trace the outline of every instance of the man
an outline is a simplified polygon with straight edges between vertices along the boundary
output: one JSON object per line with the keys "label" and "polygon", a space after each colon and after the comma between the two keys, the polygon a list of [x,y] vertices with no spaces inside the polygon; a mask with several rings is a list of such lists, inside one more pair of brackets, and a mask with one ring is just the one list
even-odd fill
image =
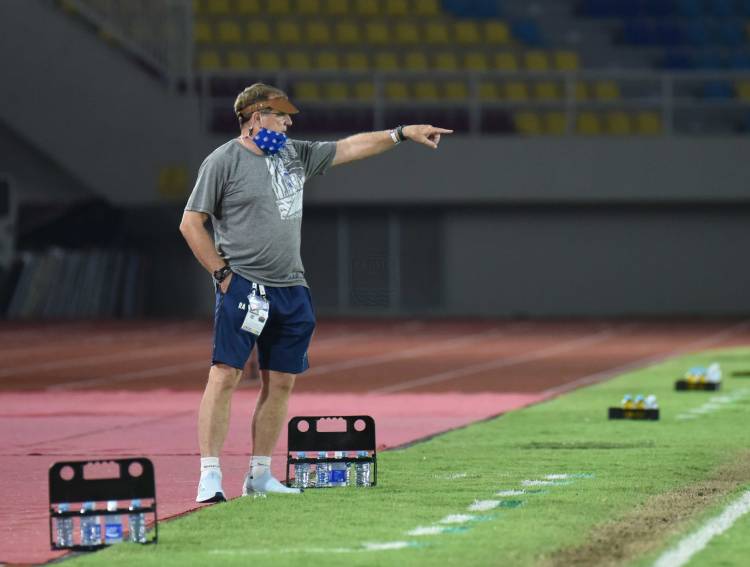
{"label": "man", "polygon": [[[286,420],[288,400],[297,375],[308,368],[307,351],[316,322],[300,256],[303,185],[308,178],[325,172],[330,167],[379,154],[408,139],[436,149],[442,135],[453,131],[426,125],[408,125],[388,131],[362,133],[334,142],[309,142],[286,139],[285,133],[292,123],[291,115],[299,112],[283,91],[257,82],[238,95],[233,108],[240,124],[240,136],[215,149],[203,162],[179,228],[198,261],[214,278],[216,293],[213,355],[207,383],[200,406],[198,424],[202,470],[196,502],[225,501],[219,458],[229,425],[231,397],[253,347],[257,345],[262,383],[251,425],[252,454],[242,493],[300,493],[298,489],[282,485],[270,472],[272,452]],[[210,215],[214,232],[213,242],[204,226]]]}

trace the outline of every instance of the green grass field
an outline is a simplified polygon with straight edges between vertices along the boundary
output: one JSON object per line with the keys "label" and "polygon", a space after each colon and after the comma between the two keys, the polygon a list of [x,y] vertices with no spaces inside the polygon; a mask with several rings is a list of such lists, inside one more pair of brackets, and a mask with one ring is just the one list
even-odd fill
{"label": "green grass field", "polygon": [[[336,565],[649,565],[668,548],[710,518],[750,486],[750,378],[732,377],[732,372],[750,370],[750,348],[703,353],[670,360],[561,397],[554,400],[440,436],[405,449],[380,453],[378,487],[308,490],[303,496],[270,496],[264,499],[240,498],[160,525],[160,542],[155,546],[120,545],[71,560],[82,565],[296,565],[310,561]],[[693,561],[693,565],[741,565],[750,554],[750,515],[746,515],[724,534],[714,539]],[[624,393],[656,394],[661,407],[661,420],[656,422],[607,421],[605,408],[618,404]],[[721,392],[675,392],[672,384],[689,367],[715,361],[720,362],[725,376]]]}

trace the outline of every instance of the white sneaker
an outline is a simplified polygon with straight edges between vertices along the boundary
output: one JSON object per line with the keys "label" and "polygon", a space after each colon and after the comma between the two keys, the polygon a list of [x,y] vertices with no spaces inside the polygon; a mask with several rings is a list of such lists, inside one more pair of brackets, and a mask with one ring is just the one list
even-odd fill
{"label": "white sneaker", "polygon": [[245,478],[243,486],[243,496],[254,494],[279,493],[282,494],[298,494],[303,491],[298,488],[293,488],[285,486],[271,475],[270,471],[267,471],[256,479],[251,478],[248,473]]}
{"label": "white sneaker", "polygon": [[221,484],[222,478],[221,472],[217,470],[207,470],[201,474],[196,502],[202,503],[225,502],[226,498]]}

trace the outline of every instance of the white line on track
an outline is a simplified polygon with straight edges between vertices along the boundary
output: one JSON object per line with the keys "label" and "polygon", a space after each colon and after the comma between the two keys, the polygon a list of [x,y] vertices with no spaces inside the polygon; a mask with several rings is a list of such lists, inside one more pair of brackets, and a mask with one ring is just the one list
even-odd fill
{"label": "white line on track", "polygon": [[654,567],[679,567],[689,562],[693,556],[705,548],[708,543],[716,536],[725,532],[741,517],[750,511],[750,491],[747,491],[738,499],[728,505],[720,515],[712,519],[701,528],[682,539],[677,545],[660,556],[654,564]]}
{"label": "white line on track", "polygon": [[445,381],[468,376],[489,370],[496,370],[539,360],[595,344],[609,339],[626,329],[625,327],[619,330],[609,329],[549,347],[516,356],[505,356],[485,362],[434,374],[373,390],[368,393],[372,394],[388,394]]}
{"label": "white line on track", "polygon": [[186,372],[204,369],[208,372],[208,363],[204,360],[201,361],[185,363],[163,367],[159,367],[133,372],[128,372],[111,376],[63,383],[54,385],[45,389],[48,391],[61,391],[87,388],[92,386],[96,386],[120,382],[127,382],[170,375],[180,372]]}

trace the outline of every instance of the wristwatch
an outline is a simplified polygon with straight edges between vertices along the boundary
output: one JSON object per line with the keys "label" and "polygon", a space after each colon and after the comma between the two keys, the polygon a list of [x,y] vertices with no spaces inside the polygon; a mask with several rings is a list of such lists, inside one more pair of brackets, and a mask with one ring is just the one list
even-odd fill
{"label": "wristwatch", "polygon": [[217,284],[223,282],[232,272],[230,265],[226,265],[221,268],[213,272],[212,275],[214,280]]}

